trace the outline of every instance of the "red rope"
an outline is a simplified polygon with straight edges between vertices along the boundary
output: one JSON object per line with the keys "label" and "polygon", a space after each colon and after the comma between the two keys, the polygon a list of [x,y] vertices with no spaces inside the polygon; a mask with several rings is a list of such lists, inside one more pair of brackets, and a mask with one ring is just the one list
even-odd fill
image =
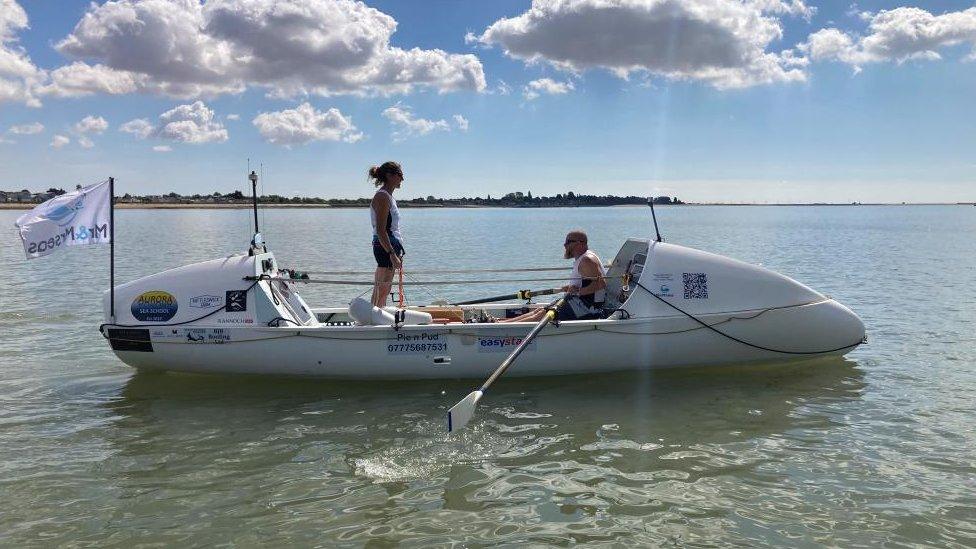
{"label": "red rope", "polygon": [[404,276],[403,271],[402,256],[401,258],[401,265],[399,271],[398,297],[399,303],[399,307],[403,309],[406,305],[405,302],[403,285],[404,283]]}

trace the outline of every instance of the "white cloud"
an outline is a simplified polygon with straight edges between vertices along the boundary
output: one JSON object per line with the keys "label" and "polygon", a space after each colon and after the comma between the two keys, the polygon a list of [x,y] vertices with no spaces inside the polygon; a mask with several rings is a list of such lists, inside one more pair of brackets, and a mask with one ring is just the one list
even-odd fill
{"label": "white cloud", "polygon": [[351,143],[361,140],[363,136],[352,123],[351,119],[345,116],[337,108],[331,108],[324,112],[316,110],[308,103],[304,103],[295,108],[274,112],[262,113],[255,117],[252,122],[262,136],[267,142],[287,146],[323,140],[332,141],[343,141]]}
{"label": "white cloud", "polygon": [[0,103],[9,102],[21,103],[33,107],[39,107],[42,103],[37,99],[35,91],[38,84],[44,77],[44,72],[33,64],[23,47],[18,45],[17,33],[22,30],[28,28],[28,17],[22,7],[14,0],[0,0]]}
{"label": "white cloud", "polygon": [[59,97],[80,97],[100,93],[112,95],[126,94],[149,88],[148,79],[145,75],[124,71],[118,71],[101,64],[92,65],[82,62],[76,62],[58,68],[52,71],[49,76],[50,82],[40,88],[39,92],[44,95],[49,95]]}
{"label": "white cloud", "polygon": [[59,149],[66,145],[70,143],[70,138],[66,136],[58,134],[54,136],[50,144],[50,148]]}
{"label": "white cloud", "polygon": [[531,81],[523,88],[523,96],[528,100],[533,100],[537,98],[542,94],[556,95],[559,94],[565,94],[575,89],[573,83],[569,81],[563,82],[559,82],[549,78],[544,78]]}
{"label": "white cloud", "polygon": [[173,148],[167,145],[159,145],[151,147],[153,148],[151,149],[156,152],[171,152]]}
{"label": "white cloud", "polygon": [[92,135],[100,135],[108,128],[109,124],[103,117],[88,115],[74,125],[71,130],[76,136],[78,144],[82,147],[87,149],[94,147],[94,143],[90,137]]}
{"label": "white cloud", "polygon": [[802,17],[808,21],[817,11],[816,7],[809,6],[802,0],[750,0],[745,3],[750,4],[755,8],[765,12],[798,16]]}
{"label": "white cloud", "polygon": [[463,116],[459,114],[455,114],[453,117],[455,124],[460,131],[466,132],[469,127],[469,121]]}
{"label": "white cloud", "polygon": [[578,72],[590,69],[605,69],[622,78],[638,73],[651,74],[671,79],[704,81],[718,88],[739,88],[762,84],[805,80],[805,73],[793,64],[784,62],[784,54],[767,51],[771,43],[783,37],[780,15],[811,16],[814,10],[801,1],[769,0],[534,0],[529,10],[517,16],[496,21],[479,36],[471,37],[484,45],[498,45],[511,57],[530,63],[547,63],[562,70]]}
{"label": "white cloud", "polygon": [[485,90],[483,67],[475,55],[448,53],[438,49],[400,49],[389,44],[398,24],[392,17],[355,0],[211,0],[204,2],[185,0],[119,0],[98,5],[93,2],[70,34],[55,46],[63,54],[98,63],[93,66],[81,61],[53,71],[51,85],[44,90],[53,95],[79,95],[87,93],[129,93],[139,91],[188,98],[240,92],[251,86],[265,87],[274,96],[406,93],[419,86],[443,92],[458,90]]}
{"label": "white cloud", "polygon": [[152,134],[155,128],[147,119],[141,118],[128,121],[119,126],[119,131],[132,134],[141,139],[146,139]]}
{"label": "white cloud", "polygon": [[434,121],[414,116],[409,106],[397,104],[386,109],[382,113],[384,117],[388,119],[395,128],[392,136],[394,140],[399,141],[412,136],[420,136],[428,134],[434,131],[450,131],[450,125],[443,119]]}
{"label": "white cloud", "polygon": [[197,101],[191,104],[180,105],[161,114],[157,125],[152,124],[148,119],[142,118],[130,120],[119,126],[119,131],[132,134],[139,139],[146,139],[150,137],[185,143],[195,143],[222,142],[228,140],[228,133],[221,123],[215,120],[215,113],[201,101]]}
{"label": "white cloud", "polygon": [[230,114],[226,115],[226,120],[230,120],[235,121],[240,120],[240,115],[238,114]]}
{"label": "white cloud", "polygon": [[913,7],[902,7],[891,10],[882,10],[875,14],[864,12],[863,17],[869,21],[867,34],[860,36],[844,32],[836,28],[826,28],[810,35],[806,42],[797,47],[813,60],[834,60],[849,64],[858,70],[867,63],[890,62],[902,63],[911,60],[941,60],[940,49],[965,43],[974,49],[971,56],[976,55],[976,7],[965,10],[936,15],[922,9]]}
{"label": "white cloud", "polygon": [[215,120],[214,112],[201,101],[197,101],[191,104],[180,105],[160,115],[160,123],[153,133],[155,137],[179,142],[193,143],[222,142],[228,140],[228,133],[221,123]]}
{"label": "white cloud", "polygon": [[[850,5],[848,9],[845,13],[846,16],[853,18],[859,19],[862,21],[868,22],[875,16],[872,12],[860,9],[856,2]],[[828,24],[833,24],[833,21],[829,21]]]}
{"label": "white cloud", "polygon": [[88,115],[73,126],[73,130],[76,134],[83,135],[92,134],[101,135],[108,127],[108,123],[104,118]]}
{"label": "white cloud", "polygon": [[43,132],[44,128],[43,124],[35,122],[21,125],[11,126],[8,130],[9,133],[19,135],[34,135]]}

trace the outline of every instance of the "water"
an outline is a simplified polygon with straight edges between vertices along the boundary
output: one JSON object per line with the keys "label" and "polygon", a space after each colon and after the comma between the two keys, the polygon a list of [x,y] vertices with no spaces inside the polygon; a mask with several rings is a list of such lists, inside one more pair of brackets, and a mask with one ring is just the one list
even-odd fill
{"label": "water", "polygon": [[[482,405],[470,429],[451,439],[444,434],[444,411],[474,387],[466,382],[342,383],[301,380],[138,375],[114,358],[97,332],[100,293],[107,287],[108,248],[74,249],[27,263],[11,225],[19,212],[0,211],[0,255],[10,274],[0,293],[0,544],[8,546],[173,545],[376,546],[495,545],[815,545],[976,546],[976,358],[976,257],[976,208],[921,207],[661,207],[658,217],[667,240],[766,265],[828,293],[861,314],[871,341],[845,358],[797,366],[524,380],[503,378]],[[568,228],[585,227],[596,252],[609,260],[626,236],[646,236],[651,229],[647,208],[532,210],[404,210],[408,269],[559,265],[562,239]],[[118,281],[241,250],[249,237],[249,211],[118,211]],[[262,229],[282,265],[320,270],[373,268],[365,210],[269,210],[262,213]],[[498,285],[411,291],[415,300],[491,295],[533,285]],[[344,303],[362,288],[309,286],[305,296],[315,305]]]}

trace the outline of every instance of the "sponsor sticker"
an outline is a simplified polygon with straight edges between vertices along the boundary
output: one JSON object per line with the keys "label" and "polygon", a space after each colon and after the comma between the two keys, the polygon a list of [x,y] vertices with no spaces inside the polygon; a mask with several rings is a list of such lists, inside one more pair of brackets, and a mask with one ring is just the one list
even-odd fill
{"label": "sponsor sticker", "polygon": [[673,287],[674,275],[673,273],[652,273],[652,281],[658,286],[658,292],[661,297],[674,297]]}
{"label": "sponsor sticker", "polygon": [[187,343],[200,344],[222,344],[230,341],[230,335],[224,329],[216,328],[186,328],[182,330],[184,338]]}
{"label": "sponsor sticker", "polygon": [[199,308],[203,308],[203,309],[216,307],[222,304],[222,300],[220,296],[210,295],[201,295],[190,298],[189,303],[189,307]]}
{"label": "sponsor sticker", "polygon": [[241,317],[227,317],[223,318],[218,318],[215,322],[222,324],[253,324],[254,321],[253,318]]}
{"label": "sponsor sticker", "polygon": [[178,309],[178,304],[176,298],[169,293],[164,291],[155,290],[145,292],[141,294],[133,300],[130,309],[132,316],[136,319],[143,322],[165,322],[171,319],[175,316]]}
{"label": "sponsor sticker", "polygon": [[[477,348],[479,353],[511,353],[524,339],[525,335],[495,335],[491,336],[478,336]],[[530,351],[536,349],[534,340],[525,347],[524,351]]]}
{"label": "sponsor sticker", "polygon": [[225,300],[227,312],[244,312],[247,308],[247,290],[235,290],[231,291],[226,291],[226,298]]}

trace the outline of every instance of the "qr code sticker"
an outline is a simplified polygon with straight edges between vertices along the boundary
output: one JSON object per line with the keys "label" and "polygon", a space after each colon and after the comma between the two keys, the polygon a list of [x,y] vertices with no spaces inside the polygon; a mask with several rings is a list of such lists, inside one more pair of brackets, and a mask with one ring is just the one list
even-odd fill
{"label": "qr code sticker", "polygon": [[706,273],[682,273],[684,289],[684,299],[708,299],[707,277]]}

